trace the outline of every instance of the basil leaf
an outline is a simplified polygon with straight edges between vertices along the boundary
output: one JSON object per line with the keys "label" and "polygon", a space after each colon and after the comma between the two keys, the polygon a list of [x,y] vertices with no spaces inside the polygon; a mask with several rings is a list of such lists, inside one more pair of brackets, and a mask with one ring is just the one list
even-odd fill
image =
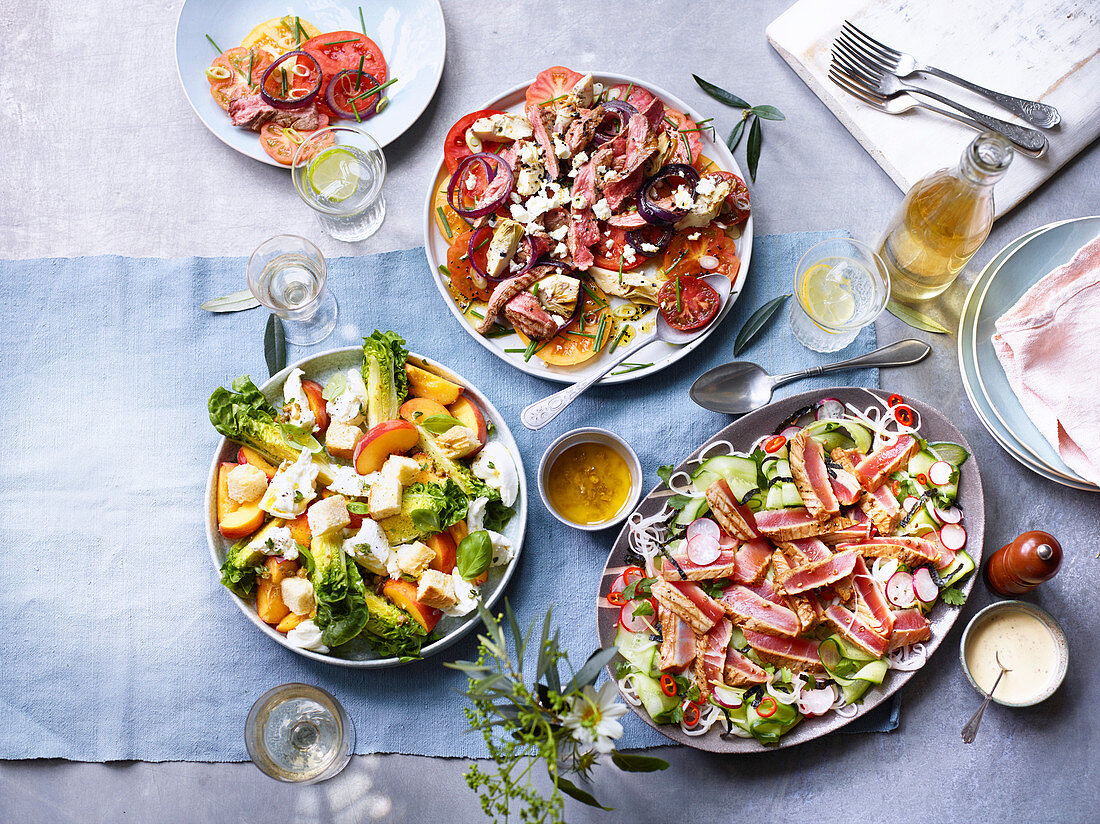
{"label": "basil leaf", "polygon": [[760,155],[761,149],[762,137],[759,117],[754,116],[749,133],[746,152],[746,156],[750,177],[753,183],[755,183]]}
{"label": "basil leaf", "polygon": [[286,367],[286,347],[283,323],[275,314],[271,314],[265,332],[265,357],[269,370],[269,374],[274,375]]}
{"label": "basil leaf", "polygon": [[303,427],[295,426],[289,423],[279,423],[278,427],[285,443],[293,448],[306,449],[314,453],[322,452],[323,448],[312,434],[312,427]]}
{"label": "basil leaf", "polygon": [[888,311],[911,327],[937,334],[949,334],[949,330],[927,316],[911,308],[890,300],[886,307]]}
{"label": "basil leaf", "polygon": [[347,380],[345,375],[340,372],[336,372],[329,380],[323,389],[322,396],[326,401],[335,402],[338,397],[343,394],[347,385]]}
{"label": "basil leaf", "polygon": [[369,515],[369,505],[361,501],[353,501],[355,500],[346,502],[346,509],[352,513],[364,515]]}
{"label": "basil leaf", "polygon": [[764,327],[770,319],[790,296],[789,292],[771,300],[751,315],[736,337],[733,350],[734,357],[738,357]]}
{"label": "basil leaf", "polygon": [[751,112],[761,118],[770,120],[781,121],[786,119],[784,114],[774,106],[766,105],[761,105],[750,108]]}
{"label": "basil leaf", "polygon": [[735,150],[743,135],[746,121],[744,117],[739,120],[731,132],[727,141],[727,145],[731,152]]}
{"label": "basil leaf", "polygon": [[458,571],[464,579],[469,580],[476,578],[488,569],[492,560],[492,542],[488,532],[484,530],[478,530],[467,535],[458,545],[456,558]]}
{"label": "basil leaf", "polygon": [[437,414],[429,416],[418,423],[430,432],[434,434],[441,434],[447,431],[454,426],[463,426],[462,422],[455,418],[448,415]]}
{"label": "basil leaf", "polygon": [[719,101],[728,105],[738,108],[749,108],[751,105],[738,96],[707,81],[694,74],[692,76],[701,89],[710,96]]}
{"label": "basil leaf", "polygon": [[614,749],[611,754],[612,761],[620,770],[628,772],[650,772],[669,768],[669,763],[659,758],[633,753],[624,753]]}

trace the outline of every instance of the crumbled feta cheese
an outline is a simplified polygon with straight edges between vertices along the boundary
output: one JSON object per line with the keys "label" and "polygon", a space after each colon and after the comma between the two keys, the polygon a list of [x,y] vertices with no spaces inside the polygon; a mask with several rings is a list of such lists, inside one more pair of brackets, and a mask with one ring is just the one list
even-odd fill
{"label": "crumbled feta cheese", "polygon": [[699,239],[701,235],[700,232],[694,232],[689,234],[687,238],[690,241],[694,241]]}
{"label": "crumbled feta cheese", "polygon": [[585,209],[588,205],[588,201],[584,194],[577,194],[572,200],[572,205],[574,209]]}
{"label": "crumbled feta cheese", "polygon": [[646,253],[651,254],[655,254],[660,248],[654,244],[643,241],[640,246],[641,250]]}
{"label": "crumbled feta cheese", "polygon": [[559,158],[569,158],[569,150],[566,144],[556,134],[552,138],[552,142],[555,155]]}
{"label": "crumbled feta cheese", "polygon": [[636,259],[636,251],[634,247],[628,244],[623,247],[622,255],[623,259],[627,265],[631,265],[635,263]]}
{"label": "crumbled feta cheese", "polygon": [[559,241],[564,239],[568,233],[568,225],[564,224],[548,233],[551,238]]}
{"label": "crumbled feta cheese", "polygon": [[521,195],[527,196],[535,194],[539,190],[541,182],[541,174],[536,171],[528,169],[522,169],[518,174],[516,178],[516,192]]}
{"label": "crumbled feta cheese", "polygon": [[612,215],[611,209],[606,199],[604,198],[596,202],[592,208],[593,214],[597,219],[606,221],[610,219]]}
{"label": "crumbled feta cheese", "polygon": [[320,629],[312,619],[307,619],[286,633],[286,639],[291,645],[302,649],[323,653],[329,652],[329,648],[323,643]]}
{"label": "crumbled feta cheese", "polygon": [[567,257],[568,253],[568,249],[565,243],[558,243],[553,252],[554,256],[561,258]]}
{"label": "crumbled feta cheese", "polygon": [[708,195],[713,193],[715,189],[715,185],[713,181],[706,177],[702,177],[696,184],[695,190],[697,195]]}
{"label": "crumbled feta cheese", "polygon": [[513,191],[510,197],[513,204],[517,204],[521,203],[522,198],[517,192]]}
{"label": "crumbled feta cheese", "polygon": [[468,176],[465,181],[465,185],[467,189],[472,190],[476,188],[478,183],[476,176],[471,172]]}
{"label": "crumbled feta cheese", "polygon": [[287,519],[294,519],[305,511],[310,501],[315,498],[314,484],[320,469],[312,460],[312,453],[307,449],[303,449],[294,464],[286,464],[277,472],[260,502],[260,508],[274,516]]}
{"label": "crumbled feta cheese", "polygon": [[572,158],[572,165],[574,169],[578,169],[589,161],[589,156],[585,151],[581,151]]}
{"label": "crumbled feta cheese", "polygon": [[677,208],[686,210],[691,209],[694,205],[694,199],[691,193],[685,185],[681,185],[676,190],[674,194],[674,203]]}
{"label": "crumbled feta cheese", "polygon": [[271,529],[264,535],[262,540],[256,537],[249,546],[254,549],[259,549],[264,555],[281,557],[287,560],[294,560],[299,556],[298,546],[289,528],[284,526]]}

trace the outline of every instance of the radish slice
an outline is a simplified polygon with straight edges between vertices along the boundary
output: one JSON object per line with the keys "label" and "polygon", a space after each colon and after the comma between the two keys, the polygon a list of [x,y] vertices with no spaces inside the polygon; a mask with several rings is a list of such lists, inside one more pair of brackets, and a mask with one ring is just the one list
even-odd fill
{"label": "radish slice", "polygon": [[932,505],[933,512],[933,516],[943,523],[948,524],[957,524],[961,523],[963,517],[961,509],[957,507],[940,508]]}
{"label": "radish slice", "polygon": [[702,517],[693,521],[688,527],[686,532],[686,536],[689,542],[694,538],[698,536],[706,536],[711,537],[716,541],[720,538],[721,531],[717,523],[711,519],[706,517]]}
{"label": "radish slice", "polygon": [[722,706],[728,708],[735,708],[740,707],[743,703],[743,698],[742,694],[728,687],[720,685],[714,685],[712,693],[717,703]]}
{"label": "radish slice", "polygon": [[910,514],[916,504],[919,500],[919,498],[912,496],[908,496],[902,503],[902,512],[906,515]]}
{"label": "radish slice", "polygon": [[929,603],[935,600],[938,594],[938,588],[934,582],[927,567],[922,567],[912,576],[913,590],[916,598],[925,603]]}
{"label": "radish slice", "polygon": [[820,401],[815,412],[815,420],[829,420],[842,418],[845,412],[843,404],[838,399],[829,397]]}
{"label": "radish slice", "polygon": [[947,523],[941,529],[939,533],[939,538],[944,547],[953,551],[958,551],[964,547],[967,539],[967,535],[964,527],[956,523]]}
{"label": "radish slice", "polygon": [[698,535],[687,542],[687,557],[694,564],[698,566],[706,566],[716,561],[721,553],[719,541],[714,537],[707,535]]}
{"label": "radish slice", "polygon": [[803,690],[798,702],[798,708],[802,714],[809,717],[823,715],[831,709],[833,703],[836,699],[836,694],[831,684],[822,688],[813,690]]}
{"label": "radish slice", "polygon": [[899,608],[907,608],[913,606],[915,599],[915,594],[913,586],[913,576],[906,572],[898,571],[887,581],[886,594],[889,601]]}
{"label": "radish slice", "polygon": [[648,632],[652,631],[650,624],[652,616],[634,616],[633,612],[641,604],[636,601],[631,601],[622,606],[620,612],[619,623],[627,632]]}
{"label": "radish slice", "polygon": [[740,541],[735,537],[722,533],[719,538],[719,545],[722,550],[735,550],[739,547]]}
{"label": "radish slice", "polygon": [[779,434],[785,437],[789,440],[793,438],[798,435],[801,430],[801,428],[792,425],[787,427],[782,430]]}
{"label": "radish slice", "polygon": [[941,460],[934,463],[929,467],[927,476],[930,482],[935,485],[941,486],[949,483],[953,472],[953,468],[951,464]]}

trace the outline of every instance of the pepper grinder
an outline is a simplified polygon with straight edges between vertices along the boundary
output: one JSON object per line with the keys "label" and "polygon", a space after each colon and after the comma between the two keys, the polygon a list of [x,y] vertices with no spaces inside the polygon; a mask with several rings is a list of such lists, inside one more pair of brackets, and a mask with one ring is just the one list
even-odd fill
{"label": "pepper grinder", "polygon": [[1050,534],[1040,531],[1030,531],[1022,534],[992,555],[986,564],[985,575],[988,586],[995,593],[1003,597],[1012,597],[1031,591],[1039,584],[1054,577],[1060,566],[1063,554],[1059,542]]}

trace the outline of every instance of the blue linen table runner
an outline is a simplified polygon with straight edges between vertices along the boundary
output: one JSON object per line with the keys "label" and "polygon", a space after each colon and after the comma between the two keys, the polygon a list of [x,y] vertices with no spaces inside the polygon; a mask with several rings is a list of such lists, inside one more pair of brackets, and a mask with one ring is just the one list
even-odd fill
{"label": "blue linen table runner", "polygon": [[[0,348],[8,409],[0,497],[0,608],[5,624],[0,640],[0,759],[245,761],[243,722],[253,701],[276,684],[298,680],[327,688],[345,705],[357,729],[356,750],[470,758],[487,754],[479,735],[468,733],[461,709],[463,677],[441,663],[473,656],[473,635],[431,659],[384,671],[353,671],[306,660],[264,638],[239,612],[210,561],[204,530],[204,488],[217,435],[207,419],[206,400],[213,389],[247,373],[259,383],[267,376],[262,344],[265,310],[215,316],[199,309],[202,301],[243,288],[244,258],[141,259],[109,257],[0,261],[7,297],[0,309]],[[329,283],[341,306],[336,332],[316,348],[290,347],[290,362],[315,351],[353,344],[376,328],[397,330],[416,351],[452,367],[483,390],[509,422],[524,458],[531,494],[526,544],[508,594],[524,627],[552,603],[565,648],[580,661],[596,646],[593,598],[616,529],[589,534],[569,530],[552,519],[538,498],[534,475],[541,453],[557,434],[578,425],[597,424],[622,434],[637,449],[650,487],[658,465],[677,462],[732,419],[694,406],[686,390],[700,373],[732,358],[733,339],[749,315],[766,301],[789,290],[798,258],[812,244],[843,231],[758,237],[745,290],[721,328],[684,361],[652,378],[590,391],[549,428],[533,434],[517,419],[521,407],[559,388],[503,364],[467,335],[441,303],[422,249],[329,260]],[[818,356],[795,343],[781,315],[744,355],[775,373],[835,360],[874,348],[874,329],[865,329],[845,352]],[[846,382],[877,388],[877,372],[867,370],[785,387],[777,396]],[[670,743],[630,714],[622,747],[645,747]],[[858,729],[892,729],[897,726],[897,703],[860,719]]]}

